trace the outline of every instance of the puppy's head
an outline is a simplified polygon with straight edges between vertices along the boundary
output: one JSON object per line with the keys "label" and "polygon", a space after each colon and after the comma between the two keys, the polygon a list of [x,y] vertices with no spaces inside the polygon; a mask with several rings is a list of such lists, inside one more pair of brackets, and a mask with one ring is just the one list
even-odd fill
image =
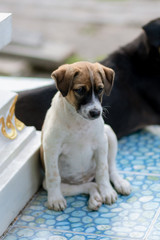
{"label": "puppy's head", "polygon": [[151,47],[155,49],[159,55],[160,57],[160,18],[158,18],[156,19],[151,21],[145,25],[143,26],[143,30],[144,30],[147,37],[149,43]]}
{"label": "puppy's head", "polygon": [[98,63],[80,62],[76,63],[63,65],[53,72],[51,76],[55,81],[58,89],[61,93],[63,97],[66,97],[67,101],[72,105],[81,116],[87,119],[95,119],[99,117],[102,113],[102,106],[101,108],[102,97],[104,92],[109,96],[113,85],[114,77],[114,72],[113,70],[102,65]]}

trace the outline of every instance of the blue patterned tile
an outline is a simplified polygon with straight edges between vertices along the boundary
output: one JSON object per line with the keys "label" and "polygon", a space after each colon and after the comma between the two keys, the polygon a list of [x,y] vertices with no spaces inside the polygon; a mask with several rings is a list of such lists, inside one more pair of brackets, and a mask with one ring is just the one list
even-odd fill
{"label": "blue patterned tile", "polygon": [[82,234],[70,232],[52,231],[50,230],[29,228],[25,228],[15,227],[17,228],[13,228],[5,237],[4,240],[126,240],[126,239],[114,237],[109,237],[97,235]]}
{"label": "blue patterned tile", "polygon": [[145,173],[159,174],[160,176],[160,160],[159,162],[160,156],[160,137],[150,133],[146,131],[141,131],[139,132],[123,138],[119,141],[119,148],[117,156],[117,165],[119,170],[124,171],[140,172]]}
{"label": "blue patterned tile", "polygon": [[88,210],[87,205],[88,197],[83,195],[72,197],[67,197],[67,208],[62,212],[57,212],[47,209],[47,195],[45,191],[40,191],[38,195],[23,212],[14,226],[23,227],[21,226],[30,227],[43,228],[49,230],[54,230],[69,231],[88,234],[93,234],[118,237],[129,237],[132,239],[142,239],[150,225],[155,215],[160,203],[160,177],[153,176],[137,175],[130,174],[123,176],[131,182],[133,191],[130,196],[119,196],[118,201],[114,204],[110,206],[104,205],[97,211],[92,211]]}
{"label": "blue patterned tile", "polygon": [[160,240],[160,208],[158,212],[159,214],[159,215],[155,222],[151,231],[148,238],[146,239],[149,240]]}
{"label": "blue patterned tile", "polygon": [[[99,211],[91,211],[87,209],[88,196],[82,195],[71,197],[67,197],[67,208],[62,212],[56,212],[47,209],[47,193],[41,189],[14,223],[11,229],[4,238],[4,240],[25,240],[29,239],[34,240],[64,240],[68,239],[75,240],[90,240],[94,239],[101,240],[140,240],[144,239],[151,240],[160,240],[160,215],[160,195],[160,138],[148,132],[142,131],[139,132],[124,138],[119,141],[119,149],[117,157],[117,164],[119,169],[125,173],[123,178],[127,178],[130,182],[133,190],[130,196],[119,196],[117,202],[110,206],[106,205],[102,205]],[[150,233],[149,237],[145,238]],[[135,174],[132,172],[138,172]]]}

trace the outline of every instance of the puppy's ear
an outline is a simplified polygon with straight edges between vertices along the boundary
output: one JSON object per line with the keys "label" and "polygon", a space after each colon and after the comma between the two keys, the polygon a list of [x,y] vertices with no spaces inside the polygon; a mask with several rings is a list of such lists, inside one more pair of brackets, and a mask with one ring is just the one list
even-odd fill
{"label": "puppy's ear", "polygon": [[109,96],[113,86],[115,73],[112,69],[104,66],[98,63],[99,67],[97,68],[99,68],[99,72],[102,78],[102,82],[103,80],[106,95]]}
{"label": "puppy's ear", "polygon": [[96,63],[98,69],[98,73],[100,74],[102,81],[103,82],[106,95],[109,96],[113,86],[114,81],[115,73],[111,68],[106,67],[103,65],[99,63]]}
{"label": "puppy's ear", "polygon": [[142,27],[145,32],[149,42],[152,46],[156,47],[156,48],[160,46],[160,18],[159,18],[157,19],[156,19],[148,23]]}
{"label": "puppy's ear", "polygon": [[105,75],[106,78],[104,82],[105,91],[107,96],[109,96],[111,92],[113,85],[114,81],[115,73],[112,69],[107,67],[103,67],[103,68]]}
{"label": "puppy's ear", "polygon": [[69,76],[68,71],[69,65],[67,64],[60,66],[58,69],[52,72],[51,77],[55,80],[56,84],[56,85],[58,89],[61,93],[63,96],[64,98],[67,95],[70,88],[71,82],[71,80]]}

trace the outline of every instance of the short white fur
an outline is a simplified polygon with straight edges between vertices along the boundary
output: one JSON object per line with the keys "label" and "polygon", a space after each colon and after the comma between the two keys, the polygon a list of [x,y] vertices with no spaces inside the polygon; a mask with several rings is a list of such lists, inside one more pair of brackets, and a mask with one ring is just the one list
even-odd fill
{"label": "short white fur", "polygon": [[[116,164],[115,160],[117,152],[117,140],[113,131],[109,126],[104,124],[102,116],[94,120],[90,120],[83,118],[67,100],[58,92],[52,100],[52,104],[47,113],[44,124],[42,142],[45,167],[45,178],[43,184],[44,188],[48,191],[48,207],[57,211],[64,210],[66,207],[66,201],[64,197],[83,193],[90,195],[88,205],[89,209],[96,210],[100,207],[102,203],[111,204],[115,202],[117,198],[117,194],[116,191],[121,194],[128,195],[131,191],[130,185],[127,181],[120,177],[116,168]],[[90,182],[94,179],[95,177],[95,182]],[[115,189],[112,188],[111,181]]]}

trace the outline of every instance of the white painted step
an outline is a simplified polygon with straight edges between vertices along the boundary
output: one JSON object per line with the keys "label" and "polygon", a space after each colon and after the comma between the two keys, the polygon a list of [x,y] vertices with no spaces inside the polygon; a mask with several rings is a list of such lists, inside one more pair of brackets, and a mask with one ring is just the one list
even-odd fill
{"label": "white painted step", "polygon": [[39,156],[40,136],[40,132],[35,132],[31,140],[26,144],[12,161],[12,164],[9,164],[6,168],[0,175],[0,217],[1,215],[0,222],[0,237],[4,233],[9,225],[14,219],[18,214],[33,195],[38,189],[41,183],[40,167],[39,162]]}
{"label": "white painted step", "polygon": [[0,119],[2,115],[3,116],[6,117],[7,114],[8,116],[9,110],[14,99],[17,95],[16,93],[7,91],[1,91],[0,89]]}
{"label": "white painted step", "polygon": [[11,21],[11,14],[9,13],[0,13],[0,49],[1,49],[8,44],[11,40],[12,29],[10,28],[12,28],[11,24],[12,26]]}
{"label": "white painted step", "polygon": [[[13,141],[8,140],[10,139],[5,139],[1,145],[0,152],[0,159],[1,157],[0,166],[0,175],[4,169],[5,169],[8,164],[12,164],[12,162],[14,158],[18,153],[32,138],[35,133],[35,128],[33,127],[25,127],[22,132],[22,133],[18,135],[20,136]],[[6,143],[7,141],[7,145]]]}
{"label": "white painted step", "polygon": [[[16,93],[12,92],[4,91],[0,91],[0,143],[1,149],[6,145],[8,146],[9,142],[12,142],[9,140],[12,140],[16,138],[19,133],[18,131],[20,131],[24,128],[24,124],[17,120],[15,116],[15,106],[18,96]],[[0,151],[1,153],[1,150]]]}
{"label": "white painted step", "polygon": [[41,174],[39,156],[39,151],[41,140],[41,133],[36,131],[34,127],[30,127],[24,126],[24,124],[18,121],[15,117],[14,111],[17,98],[17,94],[13,92],[4,91],[0,91],[0,236],[5,232],[7,228],[14,219],[38,189],[41,183]]}

